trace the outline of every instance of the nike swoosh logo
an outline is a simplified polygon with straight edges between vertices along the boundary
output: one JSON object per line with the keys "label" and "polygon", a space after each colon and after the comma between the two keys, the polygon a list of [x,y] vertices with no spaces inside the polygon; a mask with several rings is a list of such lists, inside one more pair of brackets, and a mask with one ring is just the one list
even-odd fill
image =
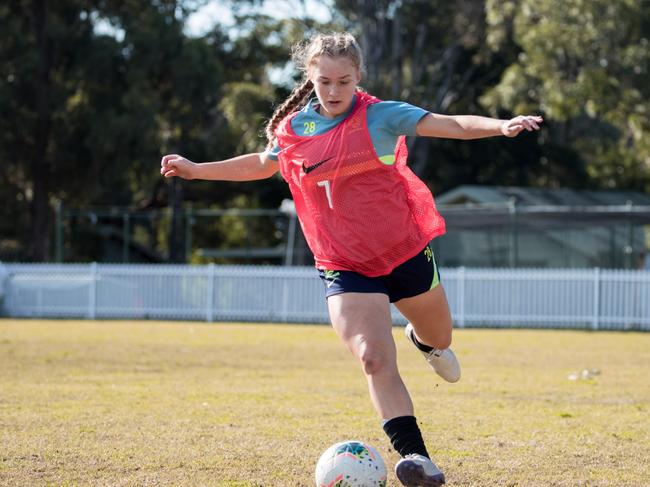
{"label": "nike swoosh logo", "polygon": [[304,162],[303,161],[302,168],[305,174],[307,174],[323,164],[332,159],[333,159],[333,156],[326,159],[320,161],[308,167],[306,166]]}

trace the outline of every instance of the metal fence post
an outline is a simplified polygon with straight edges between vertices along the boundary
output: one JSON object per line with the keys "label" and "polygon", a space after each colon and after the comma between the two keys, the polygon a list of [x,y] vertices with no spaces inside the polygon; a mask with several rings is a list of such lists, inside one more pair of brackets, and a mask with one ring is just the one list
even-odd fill
{"label": "metal fence post", "polygon": [[207,303],[206,318],[208,322],[213,322],[214,318],[214,291],[215,269],[215,264],[211,262],[208,266],[208,274],[207,297]]}
{"label": "metal fence post", "polygon": [[519,241],[518,228],[518,217],[516,199],[515,197],[511,197],[508,202],[508,206],[510,217],[510,242],[509,263],[511,268],[518,268],[519,258],[518,254],[519,252],[518,245],[519,247],[518,239]]}
{"label": "metal fence post", "polygon": [[285,258],[284,265],[289,266],[293,265],[293,257],[295,244],[296,232],[296,222],[297,218],[295,213],[288,216],[288,230],[286,242]]}
{"label": "metal fence post", "polygon": [[56,202],[55,211],[55,260],[58,264],[63,262],[63,205],[60,200]]}
{"label": "metal fence post", "polygon": [[96,319],[96,303],[97,281],[97,263],[93,262],[90,266],[90,279],[89,294],[88,317],[90,319]]}
{"label": "metal fence post", "polygon": [[600,302],[600,268],[594,268],[594,292],[593,296],[594,302],[593,314],[592,325],[592,329],[597,330],[599,329]]}
{"label": "metal fence post", "polygon": [[460,266],[458,270],[459,281],[458,284],[458,293],[459,313],[458,324],[459,328],[463,328],[465,325],[465,268],[464,266]]}
{"label": "metal fence post", "polygon": [[191,206],[188,206],[185,210],[185,263],[190,263],[191,259],[192,251],[192,228],[194,224],[193,210]]}
{"label": "metal fence post", "polygon": [[122,217],[123,223],[123,254],[122,259],[123,263],[128,263],[129,261],[130,234],[130,217],[128,213],[123,213]]}

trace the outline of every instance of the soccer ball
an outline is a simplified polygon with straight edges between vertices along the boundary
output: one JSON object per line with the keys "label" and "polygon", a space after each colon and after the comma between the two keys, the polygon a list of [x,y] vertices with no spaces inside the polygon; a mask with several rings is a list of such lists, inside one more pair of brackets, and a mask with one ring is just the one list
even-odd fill
{"label": "soccer ball", "polygon": [[317,487],[385,487],[387,476],[385,464],[375,448],[360,441],[344,441],[333,445],[324,452],[317,462],[315,476]]}

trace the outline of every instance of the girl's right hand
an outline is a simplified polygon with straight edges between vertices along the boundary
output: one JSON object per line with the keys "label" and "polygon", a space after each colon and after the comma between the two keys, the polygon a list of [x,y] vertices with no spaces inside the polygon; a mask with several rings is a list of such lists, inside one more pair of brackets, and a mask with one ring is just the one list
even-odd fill
{"label": "girl's right hand", "polygon": [[161,162],[161,169],[160,171],[163,176],[167,178],[177,176],[186,179],[194,179],[195,171],[197,164],[177,154],[170,154],[163,156]]}

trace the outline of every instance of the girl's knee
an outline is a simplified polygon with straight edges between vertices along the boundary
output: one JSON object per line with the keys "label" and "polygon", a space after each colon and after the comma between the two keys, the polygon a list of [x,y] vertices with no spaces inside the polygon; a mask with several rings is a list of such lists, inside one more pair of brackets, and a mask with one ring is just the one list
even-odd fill
{"label": "girl's knee", "polygon": [[357,352],[358,358],[361,363],[363,370],[366,375],[374,375],[383,371],[393,366],[394,364],[390,357],[380,346],[364,341],[359,344]]}
{"label": "girl's knee", "polygon": [[427,345],[440,350],[445,349],[450,347],[452,340],[452,332],[451,327],[447,328],[432,330],[427,333],[422,333],[422,335],[416,331],[416,334],[419,340]]}
{"label": "girl's knee", "polygon": [[450,347],[452,340],[452,335],[450,330],[449,332],[441,334],[436,340],[436,343],[432,345],[434,348],[441,349],[445,349]]}

